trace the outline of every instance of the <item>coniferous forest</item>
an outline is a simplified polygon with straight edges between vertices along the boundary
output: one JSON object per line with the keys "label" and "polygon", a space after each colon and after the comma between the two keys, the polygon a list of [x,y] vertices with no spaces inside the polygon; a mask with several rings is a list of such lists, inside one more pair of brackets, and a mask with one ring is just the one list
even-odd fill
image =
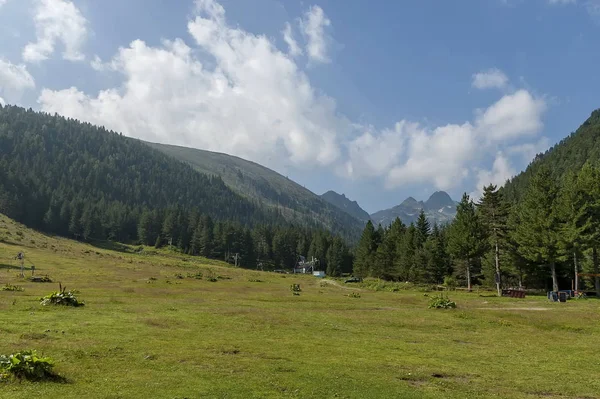
{"label": "coniferous forest", "polygon": [[358,276],[426,284],[462,285],[469,288],[481,284],[499,289],[506,286],[548,289],[570,289],[577,273],[585,273],[579,280],[580,287],[600,292],[598,251],[600,243],[600,111],[596,111],[577,131],[545,153],[537,156],[525,172],[507,182],[504,187],[488,186],[477,203],[465,193],[457,207],[456,219],[445,225],[430,224],[423,211],[416,222],[406,226],[399,218],[386,228],[367,222],[359,242],[355,244],[315,226],[291,224],[274,209],[232,192],[219,177],[206,175],[137,141],[92,125],[16,107],[0,107],[0,212],[37,230],[87,241],[111,241],[159,246],[170,245],[186,253],[218,259],[229,259],[232,254],[239,254],[242,267],[270,269],[291,269],[299,256],[318,257],[322,269],[333,276],[351,272]]}

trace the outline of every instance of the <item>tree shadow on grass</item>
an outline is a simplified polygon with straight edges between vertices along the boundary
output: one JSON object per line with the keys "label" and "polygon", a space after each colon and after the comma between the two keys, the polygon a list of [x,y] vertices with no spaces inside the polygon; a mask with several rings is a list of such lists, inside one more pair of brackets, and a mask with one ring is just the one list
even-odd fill
{"label": "tree shadow on grass", "polygon": [[[0,270],[16,270],[20,271],[21,270],[21,266],[19,265],[13,265],[4,263],[0,263]],[[24,266],[23,270],[28,271],[30,271],[32,267],[28,266]]]}
{"label": "tree shadow on grass", "polygon": [[97,248],[107,250],[118,252],[127,253],[136,253],[136,250],[128,245],[117,242],[111,241],[91,241],[87,243]]}

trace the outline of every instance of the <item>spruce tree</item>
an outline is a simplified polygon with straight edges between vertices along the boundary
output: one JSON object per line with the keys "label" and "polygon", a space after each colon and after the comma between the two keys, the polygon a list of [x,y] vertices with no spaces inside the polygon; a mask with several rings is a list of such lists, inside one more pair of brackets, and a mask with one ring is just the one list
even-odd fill
{"label": "spruce tree", "polygon": [[557,210],[557,203],[559,188],[548,167],[541,167],[532,178],[529,186],[518,208],[519,222],[514,232],[514,238],[520,254],[529,261],[549,268],[553,291],[558,291],[557,261],[560,255],[560,222]]}
{"label": "spruce tree", "polygon": [[454,258],[463,262],[465,267],[468,291],[472,290],[472,267],[479,262],[479,258],[482,256],[486,249],[486,236],[473,202],[470,198],[468,194],[464,193],[460,203],[458,204],[456,217],[450,226],[448,234],[448,247],[449,251]]}
{"label": "spruce tree", "polygon": [[375,256],[377,249],[377,233],[371,221],[369,220],[366,225],[356,249],[356,256],[353,269],[354,274],[360,277],[365,277],[369,276],[374,259],[375,261]]}
{"label": "spruce tree", "polygon": [[428,238],[430,234],[431,228],[430,223],[426,217],[425,213],[423,209],[421,209],[416,224],[416,231],[415,244],[419,249],[424,245]]}
{"label": "spruce tree", "polygon": [[497,186],[490,184],[484,188],[483,196],[478,204],[478,208],[482,224],[484,228],[494,254],[495,276],[496,287],[498,296],[502,295],[501,286],[500,251],[507,233],[508,205],[504,200],[502,193],[497,190]]}
{"label": "spruce tree", "polygon": [[595,288],[598,296],[600,297],[600,278],[597,273],[600,273],[598,254],[600,247],[600,170],[587,162],[582,168],[578,174],[577,179],[575,201],[573,208],[575,210],[574,217],[575,231],[584,246],[592,251],[593,272],[595,275]]}

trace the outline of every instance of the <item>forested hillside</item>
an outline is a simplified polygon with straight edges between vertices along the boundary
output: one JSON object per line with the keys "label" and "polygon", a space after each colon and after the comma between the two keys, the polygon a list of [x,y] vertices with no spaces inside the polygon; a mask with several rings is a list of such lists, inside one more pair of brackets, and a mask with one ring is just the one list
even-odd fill
{"label": "forested hillside", "polygon": [[335,274],[349,268],[349,249],[342,240],[310,226],[300,227],[291,225],[275,210],[266,209],[230,190],[221,178],[200,173],[188,165],[150,148],[143,143],[86,123],[11,106],[0,107],[0,212],[30,227],[60,235],[95,241],[110,240],[160,246],[169,243],[185,252],[219,258],[228,258],[230,254],[240,253],[244,266],[255,267],[259,261],[265,267],[292,267],[298,255],[314,255]]}
{"label": "forested hillside", "polygon": [[514,177],[507,182],[503,188],[506,197],[509,201],[514,202],[522,198],[533,176],[543,167],[547,167],[551,175],[555,178],[560,179],[569,171],[573,172],[577,171],[587,162],[598,163],[600,160],[600,109],[594,111],[588,119],[574,132],[569,135],[542,154],[538,154],[525,171]]}
{"label": "forested hillside", "polygon": [[297,224],[324,228],[341,235],[352,241],[356,241],[366,220],[361,220],[339,209],[304,187],[272,170],[256,163],[226,154],[179,146],[151,143],[145,143],[153,148],[176,159],[187,163],[200,172],[210,175],[220,176],[228,187],[238,194],[260,204],[264,207],[275,211],[288,221]]}
{"label": "forested hillside", "polygon": [[417,221],[407,226],[397,218],[389,227],[376,229],[370,222],[365,229],[356,251],[355,270],[360,275],[424,283],[438,283],[445,281],[447,285],[459,283],[471,288],[473,284],[495,285],[499,293],[502,287],[512,286],[553,290],[577,288],[600,295],[600,176],[600,111],[594,111],[589,119],[573,134],[534,160],[524,173],[514,178],[502,190],[492,185],[486,186],[480,203],[474,203],[466,193],[456,208],[456,218],[447,226],[430,225],[424,212],[420,213]]}

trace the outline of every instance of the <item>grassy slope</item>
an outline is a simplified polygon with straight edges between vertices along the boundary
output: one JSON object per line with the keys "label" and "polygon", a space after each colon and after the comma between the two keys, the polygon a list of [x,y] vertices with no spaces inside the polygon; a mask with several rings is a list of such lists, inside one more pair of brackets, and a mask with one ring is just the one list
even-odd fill
{"label": "grassy slope", "polygon": [[225,154],[178,146],[152,143],[145,143],[150,146],[181,161],[186,162],[199,171],[206,174],[219,175],[229,187],[240,194],[259,201],[268,206],[277,206],[284,210],[284,214],[289,218],[305,218],[314,222],[322,223],[328,228],[335,228],[336,224],[358,231],[362,231],[363,223],[332,205],[304,187],[272,170],[253,162]]}
{"label": "grassy slope", "polygon": [[[166,252],[146,251],[146,255],[111,251],[31,232],[0,215],[0,286],[8,282],[24,286],[25,292],[0,292],[0,354],[31,347],[57,359],[56,370],[70,381],[66,384],[1,383],[0,398],[60,397],[65,398],[283,398],[352,398],[597,397],[600,390],[597,350],[600,334],[598,302],[593,300],[551,304],[540,298],[516,299],[485,297],[463,293],[452,294],[460,309],[445,311],[428,310],[425,294],[413,291],[393,292],[360,291],[362,298],[347,298],[348,289],[321,284],[311,277],[288,276],[241,270],[198,258],[191,259]],[[21,249],[35,265],[38,274],[47,274],[71,288],[80,290],[86,306],[78,309],[42,308],[37,298],[57,288],[57,284],[30,283],[19,280],[12,257]],[[218,281],[173,278],[175,273],[208,272],[232,278]],[[299,297],[292,296],[288,285],[298,282],[304,290]],[[545,307],[546,311],[522,310],[526,307]],[[158,278],[149,284],[148,277]]]}

